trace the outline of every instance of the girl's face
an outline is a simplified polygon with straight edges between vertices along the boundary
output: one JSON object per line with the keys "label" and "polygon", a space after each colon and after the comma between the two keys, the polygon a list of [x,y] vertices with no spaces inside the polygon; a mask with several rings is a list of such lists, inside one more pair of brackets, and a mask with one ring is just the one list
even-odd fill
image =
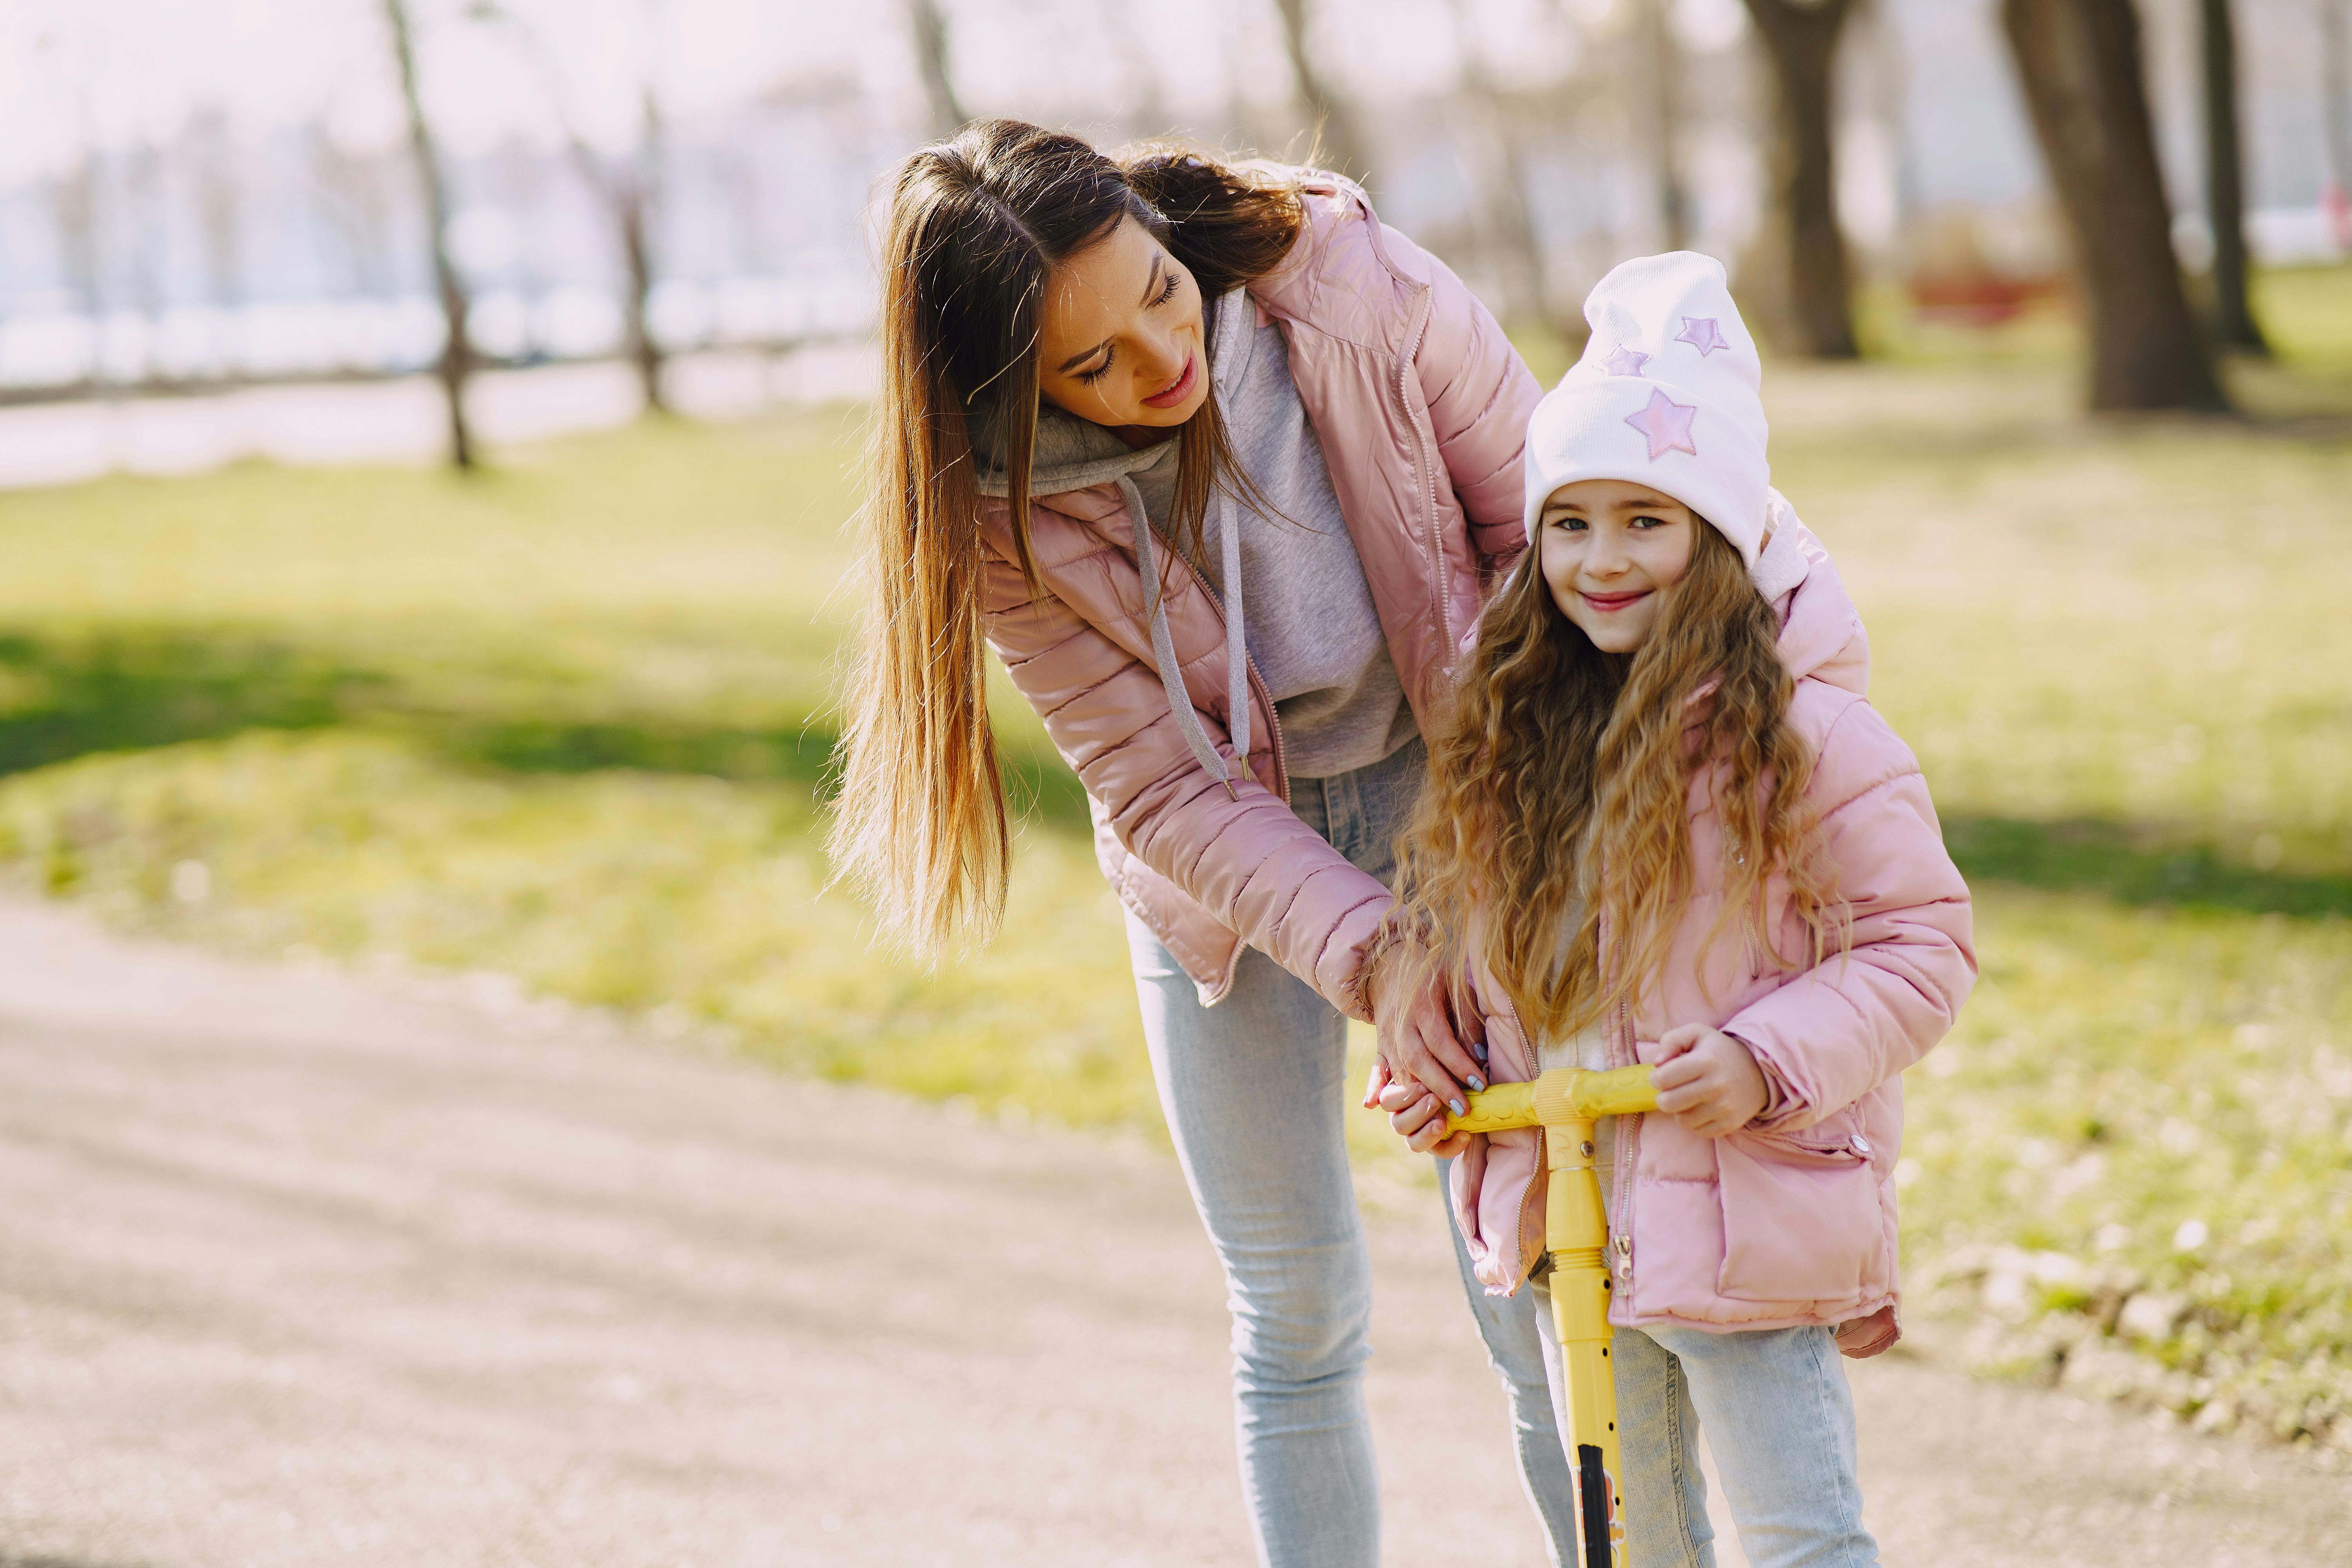
{"label": "girl's face", "polygon": [[1078,417],[1142,437],[1181,426],[1202,406],[1210,390],[1204,350],[1202,295],[1192,275],[1144,226],[1125,216],[1106,237],[1058,265],[1048,279],[1041,333],[1040,387],[1045,400]]}
{"label": "girl's face", "polygon": [[1588,479],[1564,485],[1549,496],[1540,513],[1538,538],[1540,568],[1554,604],[1601,652],[1630,654],[1644,645],[1658,619],[1661,594],[1682,579],[1688,568],[1699,520],[1685,506],[1645,486],[1617,479]]}

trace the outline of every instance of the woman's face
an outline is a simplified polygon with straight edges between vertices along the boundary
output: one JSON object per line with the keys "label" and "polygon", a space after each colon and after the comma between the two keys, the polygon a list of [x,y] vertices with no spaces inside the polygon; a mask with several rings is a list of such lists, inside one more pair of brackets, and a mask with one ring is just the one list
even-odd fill
{"label": "woman's face", "polygon": [[1078,417],[1142,436],[1180,426],[1199,409],[1209,393],[1201,293],[1190,272],[1139,223],[1126,216],[1106,237],[1058,265],[1048,279],[1041,335],[1040,385],[1044,399]]}
{"label": "woman's face", "polygon": [[1616,479],[1590,479],[1561,486],[1548,498],[1540,513],[1538,538],[1540,568],[1555,605],[1603,653],[1633,653],[1646,642],[1658,619],[1661,595],[1687,573],[1699,521],[1686,507],[1645,486]]}

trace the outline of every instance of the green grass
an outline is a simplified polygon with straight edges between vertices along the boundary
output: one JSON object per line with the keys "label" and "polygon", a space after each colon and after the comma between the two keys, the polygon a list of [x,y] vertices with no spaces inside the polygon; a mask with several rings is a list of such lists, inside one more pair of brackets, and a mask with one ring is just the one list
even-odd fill
{"label": "green grass", "polygon": [[[2117,907],[2105,900],[1979,883],[1982,978],[1959,1030],[1911,1077],[1906,1156],[1898,1166],[1917,1299],[1979,1318],[1976,1353],[1992,1364],[2105,1387],[2221,1424],[2242,1419],[2283,1436],[2329,1430],[2351,1395],[2352,1236],[2352,938],[2340,921]],[[2122,1315],[2134,1296],[2165,1325],[2149,1332]]]}
{"label": "green grass", "polygon": [[1024,858],[1006,939],[989,957],[929,977],[883,963],[866,948],[861,914],[843,894],[825,894],[810,791],[803,785],[622,768],[521,775],[444,758],[410,738],[336,728],[309,734],[260,732],[78,761],[17,777],[0,795],[0,847],[51,892],[80,898],[120,924],[273,953],[289,949],[512,973],[535,989],[587,1004],[659,1011],[717,1026],[755,1054],[798,1071],[1042,1111],[1077,1123],[1140,1124],[1151,1112],[1151,1087],[1134,1061],[1132,999],[1118,985],[1125,945],[1099,877],[1075,846],[1050,840]]}
{"label": "green grass", "polygon": [[[1003,1117],[1157,1130],[1115,906],[1094,870],[1077,794],[1016,701],[1001,720],[1028,810],[1008,930],[987,957],[924,974],[873,952],[855,901],[824,887],[816,803],[835,734],[827,673],[842,632],[856,416],[834,410],[712,429],[667,422],[507,455],[479,481],[414,470],[299,471],[251,466],[193,480],[113,480],[0,500],[0,860],[26,885],[82,900],[116,924],[238,948],[505,972],[546,993],[704,1026],[789,1069],[955,1099]],[[2352,1439],[2352,272],[2265,278],[2280,361],[2231,372],[2252,418],[2100,422],[2073,412],[2073,368],[2031,334],[1914,346],[1888,363],[1769,372],[1776,480],[1831,546],[1872,627],[1876,700],[1919,752],[1978,902],[1984,982],[1952,1041],[1911,1077],[1904,1195],[1915,1302],[1966,1315],[1982,1357],[2231,1426]],[[1426,1182],[1368,1118],[1350,1124],[1372,1186]]]}

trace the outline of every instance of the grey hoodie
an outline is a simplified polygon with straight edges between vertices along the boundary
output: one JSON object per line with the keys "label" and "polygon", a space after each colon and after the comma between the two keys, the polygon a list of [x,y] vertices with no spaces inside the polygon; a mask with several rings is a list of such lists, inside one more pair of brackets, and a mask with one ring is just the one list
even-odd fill
{"label": "grey hoodie", "polygon": [[[1260,516],[1221,494],[1213,497],[1202,541],[1211,558],[1210,584],[1226,610],[1234,753],[1248,752],[1247,662],[1254,660],[1276,704],[1292,776],[1321,778],[1385,759],[1417,732],[1362,568],[1328,477],[1318,439],[1288,374],[1286,347],[1276,325],[1254,325],[1256,311],[1243,291],[1216,301],[1208,323],[1216,394],[1237,458],[1277,517]],[[1041,411],[1033,458],[1032,494],[1041,497],[1111,482],[1125,491],[1145,581],[1156,661],[1178,725],[1202,767],[1231,780],[1186,699],[1158,595],[1157,531],[1166,526],[1178,470],[1174,438],[1134,450],[1114,431],[1048,407]],[[974,430],[982,493],[1002,496],[1005,489],[1001,438],[984,426]],[[1244,614],[1244,598],[1265,607],[1254,622]]]}

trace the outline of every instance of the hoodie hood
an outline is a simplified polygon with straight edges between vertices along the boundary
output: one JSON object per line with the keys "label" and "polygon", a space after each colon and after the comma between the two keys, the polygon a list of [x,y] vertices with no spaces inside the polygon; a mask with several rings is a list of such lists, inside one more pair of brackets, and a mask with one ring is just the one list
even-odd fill
{"label": "hoodie hood", "polygon": [[[1032,459],[1031,495],[1039,500],[1118,480],[1172,460],[1179,444],[1172,430],[1169,438],[1142,448],[1131,448],[1115,431],[1047,405],[1040,407]],[[971,417],[970,432],[975,466],[975,485],[980,495],[1002,499],[1009,494],[1006,446],[1000,417],[992,411]]]}

